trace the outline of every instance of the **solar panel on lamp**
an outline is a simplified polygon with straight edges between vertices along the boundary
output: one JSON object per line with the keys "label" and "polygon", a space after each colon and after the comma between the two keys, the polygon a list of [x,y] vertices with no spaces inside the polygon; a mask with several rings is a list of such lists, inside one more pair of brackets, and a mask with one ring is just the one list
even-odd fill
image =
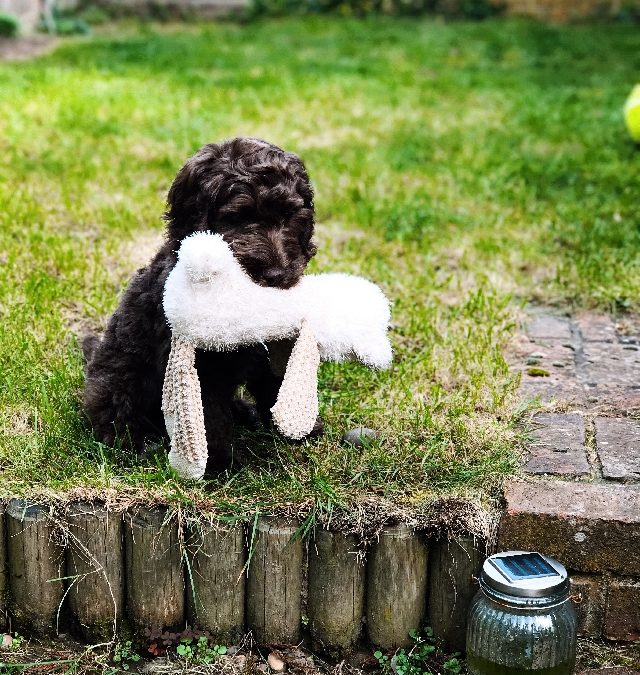
{"label": "solar panel on lamp", "polygon": [[538,552],[515,555],[511,555],[502,557],[494,558],[490,561],[497,570],[510,582],[526,579],[533,579],[554,576],[558,576],[558,573]]}

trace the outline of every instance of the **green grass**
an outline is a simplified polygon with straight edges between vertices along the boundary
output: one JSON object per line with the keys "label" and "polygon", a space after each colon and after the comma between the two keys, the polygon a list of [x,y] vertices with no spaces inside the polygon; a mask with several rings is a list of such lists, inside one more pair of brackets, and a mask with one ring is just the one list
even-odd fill
{"label": "green grass", "polygon": [[[157,498],[173,503],[204,505],[240,514],[291,504],[322,511],[336,506],[353,507],[375,496],[418,511],[443,494],[490,502],[499,494],[503,478],[516,470],[520,440],[515,424],[523,409],[502,353],[513,331],[517,306],[528,300],[611,310],[637,309],[640,291],[638,202],[640,154],[625,134],[620,107],[640,72],[640,36],[634,27],[619,25],[550,27],[528,22],[445,23],[428,20],[350,20],[315,18],[237,25],[146,26],[117,25],[95,38],[69,41],[48,57],[22,64],[0,64],[0,397],[0,494],[75,495],[91,490],[115,498]],[[238,135],[262,136],[303,155],[316,188],[320,250],[312,269],[356,272],[379,282],[393,300],[395,363],[389,372],[373,373],[356,365],[322,366],[321,403],[328,430],[324,439],[303,444],[281,443],[268,434],[238,438],[238,468],[205,486],[180,482],[169,470],[162,452],[143,462],[93,441],[81,413],[82,366],[75,334],[80,327],[103,325],[134,265],[128,252],[160,229],[166,191],[181,162],[203,143]],[[359,424],[381,429],[381,440],[360,451],[339,444],[342,432]]]}

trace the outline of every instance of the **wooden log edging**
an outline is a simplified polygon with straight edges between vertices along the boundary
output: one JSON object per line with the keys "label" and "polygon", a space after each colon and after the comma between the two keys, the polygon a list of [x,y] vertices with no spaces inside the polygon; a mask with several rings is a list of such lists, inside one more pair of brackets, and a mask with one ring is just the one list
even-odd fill
{"label": "wooden log edging", "polygon": [[257,641],[264,644],[280,642],[294,644],[300,640],[301,632],[303,573],[303,546],[302,537],[296,535],[299,525],[298,521],[278,518],[262,518],[257,523],[254,544],[249,566],[247,609],[247,623]]}
{"label": "wooden log edging", "polygon": [[7,619],[7,591],[8,587],[7,568],[7,552],[6,535],[5,512],[6,508],[4,503],[0,502],[0,630],[6,630],[8,624]]}
{"label": "wooden log edging", "polygon": [[10,611],[20,629],[33,630],[38,633],[51,634],[56,632],[64,594],[64,551],[55,540],[55,526],[51,521],[49,508],[41,505],[34,505],[22,499],[11,499],[5,513],[6,519],[9,577]]}
{"label": "wooden log edging", "polygon": [[363,562],[357,557],[358,549],[356,536],[316,529],[314,538],[310,543],[308,582],[308,602],[309,622],[313,648],[320,651],[340,654],[355,646],[361,635],[364,611],[365,589],[365,568]]}
{"label": "wooden log edging", "polygon": [[243,526],[239,523],[228,526],[212,523],[201,523],[190,528],[187,546],[188,554],[186,571],[188,619],[191,625],[204,626],[222,642],[233,644],[240,640],[245,633],[245,621],[246,577],[245,573],[246,555]]}
{"label": "wooden log edging", "polygon": [[125,552],[127,563],[126,573],[128,614],[134,625],[140,628],[157,627],[178,627],[183,624],[185,615],[185,588],[182,561],[182,550],[176,519],[168,517],[168,509],[164,507],[139,507],[133,513],[127,514],[125,530]]}
{"label": "wooden log edging", "polygon": [[[318,526],[307,542],[300,536],[298,520],[265,516],[247,527],[200,518],[185,523],[165,507],[140,507],[125,513],[112,511],[100,503],[74,503],[63,516],[55,516],[51,508],[16,499],[0,507],[0,623],[6,607],[12,619],[10,627],[47,634],[55,633],[59,617],[67,630],[71,629],[90,642],[110,640],[119,627],[181,629],[187,625],[209,631],[221,644],[236,644],[248,629],[259,644],[297,643],[307,635],[314,649],[337,657],[364,643],[387,650],[411,644],[410,631],[428,624],[449,649],[463,650],[467,607],[477,588],[473,582],[485,556],[485,544],[470,537],[430,539],[404,525],[384,526],[377,540],[365,551],[356,535],[330,531]],[[303,629],[303,607],[309,617]]]}
{"label": "wooden log edging", "polygon": [[70,608],[79,625],[85,641],[92,642],[108,640],[116,634],[123,614],[125,601],[125,570],[123,536],[123,515],[106,509],[104,504],[80,502],[71,506],[67,514],[68,540],[66,563],[66,576],[70,585],[67,592]]}
{"label": "wooden log edging", "polygon": [[387,649],[411,645],[409,630],[422,628],[426,605],[428,558],[428,548],[422,535],[414,532],[407,526],[400,525],[382,528],[377,542],[373,545],[368,565],[367,586],[367,623],[369,640],[375,645]]}
{"label": "wooden log edging", "polygon": [[428,623],[434,631],[434,635],[443,642],[445,648],[451,651],[464,651],[466,640],[467,612],[472,599],[478,588],[475,580],[479,577],[482,565],[487,556],[486,543],[472,536],[444,537],[433,544],[430,562],[429,601],[429,612]]}

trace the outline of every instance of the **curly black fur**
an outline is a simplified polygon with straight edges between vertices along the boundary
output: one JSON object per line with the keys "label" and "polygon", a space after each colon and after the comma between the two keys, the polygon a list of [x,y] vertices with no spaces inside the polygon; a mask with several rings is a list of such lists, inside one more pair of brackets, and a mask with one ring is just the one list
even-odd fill
{"label": "curly black fur", "polygon": [[[296,284],[316,249],[312,241],[314,226],[313,192],[304,165],[297,156],[259,139],[238,138],[219,144],[207,144],[182,166],[169,191],[168,198],[166,241],[149,264],[133,276],[101,340],[88,338],[83,345],[87,362],[84,405],[97,439],[110,445],[119,440],[127,447],[140,451],[147,441],[163,437],[165,433],[161,407],[162,384],[170,347],[170,334],[162,307],[162,297],[165,280],[176,262],[176,252],[182,239],[197,231],[219,232],[229,244],[240,263],[257,284],[286,288]],[[246,419],[252,415],[246,407],[234,405],[233,399],[239,385],[244,384],[255,399],[257,412],[266,423],[282,380],[270,371],[267,351],[261,346],[252,346],[228,353],[196,352],[196,365],[201,383],[209,456],[208,472],[228,466],[231,455],[234,410]]]}

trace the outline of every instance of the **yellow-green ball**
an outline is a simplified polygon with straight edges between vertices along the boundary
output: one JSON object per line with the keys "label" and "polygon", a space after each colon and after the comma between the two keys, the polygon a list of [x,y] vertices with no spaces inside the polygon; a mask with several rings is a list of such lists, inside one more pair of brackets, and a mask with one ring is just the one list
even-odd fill
{"label": "yellow-green ball", "polygon": [[633,140],[640,143],[640,84],[634,87],[625,104],[624,111],[625,121],[629,132]]}

